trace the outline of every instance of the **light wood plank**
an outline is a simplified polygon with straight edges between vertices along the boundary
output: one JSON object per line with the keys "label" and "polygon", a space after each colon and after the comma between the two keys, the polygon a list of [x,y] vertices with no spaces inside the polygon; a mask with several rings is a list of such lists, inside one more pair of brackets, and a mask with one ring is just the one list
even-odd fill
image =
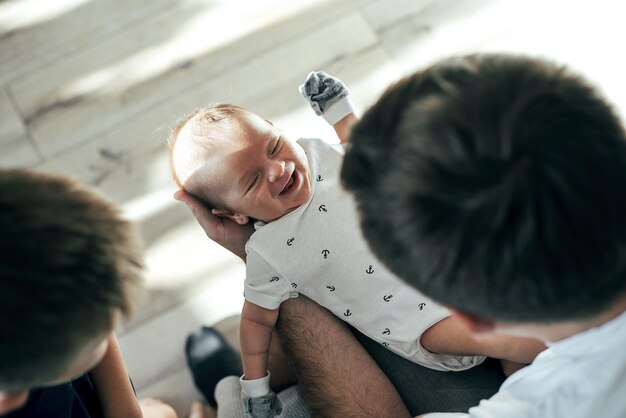
{"label": "light wood plank", "polygon": [[428,9],[440,5],[448,9],[452,9],[460,2],[457,0],[424,0],[420,1],[408,0],[373,0],[363,7],[364,12],[372,24],[374,28],[378,31],[386,30],[396,24]]}
{"label": "light wood plank", "polygon": [[139,397],[151,396],[163,399],[177,408],[179,413],[185,414],[191,400],[202,399],[195,390],[185,363],[183,347],[187,335],[202,325],[211,325],[223,319],[239,313],[243,302],[242,292],[243,288],[243,277],[237,277],[228,271],[226,274],[213,278],[210,284],[183,303],[161,315],[156,316],[141,325],[119,335],[120,345],[131,377],[137,389]]}
{"label": "light wood plank", "polygon": [[0,167],[4,168],[15,167],[29,167],[41,161],[31,142],[29,141],[25,127],[10,100],[5,90],[0,90]]}
{"label": "light wood plank", "polygon": [[[163,141],[147,140],[141,153],[123,148],[133,145],[122,141],[126,137],[123,131],[113,132],[101,141],[95,141],[56,160],[41,164],[38,168],[50,171],[62,172],[98,186],[105,194],[126,208],[131,218],[139,222],[145,242],[150,242],[170,228],[185,220],[189,215],[186,209],[171,198],[176,189],[168,169],[168,156]],[[334,131],[320,118],[316,117],[296,91],[296,86],[302,82],[307,71],[301,71],[289,78],[281,79],[282,85],[274,88],[275,94],[245,99],[246,89],[241,90],[242,103],[275,123],[296,137],[320,137],[333,141]],[[357,110],[361,111],[376,99],[389,83],[400,77],[400,70],[393,64],[385,51],[376,47],[328,64],[311,64],[310,68],[323,69],[343,79],[350,87]],[[153,126],[160,122],[157,117],[151,117],[149,121],[137,121],[127,129],[138,129],[142,126],[148,132],[154,131]],[[178,110],[170,108],[170,114]]]}
{"label": "light wood plank", "polygon": [[[10,86],[35,139],[46,156],[50,156],[122,121],[135,116],[156,103],[168,100],[188,88],[196,88],[235,67],[246,65],[247,60],[315,28],[321,22],[360,2],[356,0],[338,3],[334,0],[308,0],[304,2],[293,2],[289,0],[270,0],[250,3],[245,0],[231,0],[213,9],[192,4],[173,13],[169,10],[112,37],[103,42],[43,70],[34,72]],[[324,11],[330,2],[333,6],[332,12]]]}
{"label": "light wood plank", "polygon": [[5,141],[12,140],[26,134],[26,129],[22,122],[21,118],[18,114],[5,90],[0,90],[0,146]]}
{"label": "light wood plank", "polygon": [[395,24],[384,28],[379,33],[382,43],[399,65],[408,73],[432,63],[440,59],[454,55],[478,52],[481,46],[508,33],[518,30],[540,5],[538,0],[521,1],[517,0],[500,1],[488,0],[469,0],[455,3],[453,8],[449,2],[435,2],[414,15],[406,16]]}
{"label": "light wood plank", "polygon": [[4,168],[29,167],[33,166],[41,161],[37,154],[35,152],[27,136],[24,135],[19,137],[11,139],[4,139],[0,140],[0,167]]}
{"label": "light wood plank", "polygon": [[207,238],[190,213],[182,204],[176,203],[184,212],[185,216],[174,227],[170,226],[168,231],[147,241],[145,252],[145,291],[139,299],[137,308],[132,318],[118,325],[117,333],[126,333],[201,292],[207,284],[225,277],[232,278],[234,284],[242,283],[245,276],[245,268],[240,259]]}
{"label": "light wood plank", "polygon": [[[133,0],[79,1],[75,0],[54,5],[45,5],[44,9],[49,9],[50,17],[46,19],[46,14],[25,26],[15,24],[9,15],[0,27],[0,85],[4,85],[33,71],[60,60],[77,51],[86,47],[90,47],[101,39],[121,30],[129,25],[146,18],[160,9],[171,7],[179,7],[180,2],[176,0],[163,0],[155,1]],[[22,20],[33,10],[19,10],[18,1],[0,3],[0,16],[4,16],[11,7]],[[68,8],[63,7],[63,3],[70,3]]]}
{"label": "light wood plank", "polygon": [[[377,45],[372,47],[344,57],[339,60],[329,63],[320,63],[311,67],[311,70],[322,70],[339,78],[345,83],[350,90],[357,114],[361,115],[370,105],[374,103],[386,88],[393,82],[400,78],[402,71],[393,61],[386,50]],[[294,86],[301,84],[304,80],[304,76],[299,75],[290,79],[284,79],[284,91],[280,94],[272,95],[252,103],[250,108],[266,118],[272,120],[274,124],[287,131],[295,137],[318,137],[330,142],[338,142],[334,131],[322,118],[316,116],[305,101],[295,91]]]}
{"label": "light wood plank", "polygon": [[[145,260],[146,264],[145,281],[147,292],[144,297],[139,309],[133,317],[123,325],[127,331],[145,322],[202,291],[206,286],[212,283],[224,281],[235,288],[236,296],[241,296],[245,274],[245,266],[241,260],[217,244],[208,239],[188,210],[184,208],[187,215],[181,223],[147,244]],[[175,203],[183,208],[181,203]]]}
{"label": "light wood plank", "polygon": [[[118,203],[123,203],[148,192],[158,186],[172,183],[167,167],[167,157],[163,141],[155,140],[153,134],[158,126],[166,126],[177,117],[211,101],[227,101],[250,107],[254,112],[254,104],[264,102],[276,96],[281,97],[291,106],[306,108],[306,103],[299,95],[296,87],[311,69],[326,66],[373,46],[378,40],[360,14],[351,14],[331,22],[328,26],[306,34],[274,49],[257,58],[248,60],[247,64],[215,77],[145,112],[142,116],[122,124],[86,145],[42,164],[40,168],[74,176],[85,182],[97,185]],[[277,70],[281,72],[281,77],[276,77]],[[298,60],[291,59],[295,55],[300,56]]]}

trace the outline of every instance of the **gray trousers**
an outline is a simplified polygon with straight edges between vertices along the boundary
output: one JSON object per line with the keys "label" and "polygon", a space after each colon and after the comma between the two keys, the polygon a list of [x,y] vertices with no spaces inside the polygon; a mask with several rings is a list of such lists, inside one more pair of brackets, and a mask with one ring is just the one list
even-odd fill
{"label": "gray trousers", "polygon": [[[241,388],[238,376],[229,376],[222,379],[215,388],[215,396],[218,406],[218,418],[245,418],[244,411],[240,396],[241,392]],[[311,416],[309,411],[301,395],[297,385],[294,385],[277,394],[282,404],[282,412],[278,417],[301,418],[307,418]]]}
{"label": "gray trousers", "polygon": [[[466,371],[456,372],[442,372],[423,367],[393,353],[357,331],[353,330],[354,334],[392,382],[412,415],[414,416],[430,412],[466,412],[469,407],[477,405],[481,399],[486,399],[496,393],[504,379],[499,362],[493,359],[488,359],[482,364]],[[241,390],[238,377],[231,376],[222,379],[216,388],[215,395],[218,405],[218,418],[245,418],[240,398]],[[300,418],[309,418],[310,414],[296,385],[277,394],[283,404],[283,411],[279,417]]]}
{"label": "gray trousers", "polygon": [[393,353],[374,341],[358,332],[353,330],[354,334],[394,385],[410,412],[414,416],[431,412],[466,412],[470,407],[478,405],[480,400],[489,398],[497,392],[505,378],[498,360],[488,358],[481,364],[468,370],[456,372],[442,372],[423,367]]}

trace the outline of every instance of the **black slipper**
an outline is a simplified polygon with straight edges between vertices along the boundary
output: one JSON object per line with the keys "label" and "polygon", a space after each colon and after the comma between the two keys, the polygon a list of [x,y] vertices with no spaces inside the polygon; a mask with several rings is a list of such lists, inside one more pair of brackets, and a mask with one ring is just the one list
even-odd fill
{"label": "black slipper", "polygon": [[242,369],[240,356],[218,331],[212,328],[203,326],[188,336],[186,341],[185,352],[187,363],[192,375],[195,386],[204,396],[209,404],[215,408],[217,407],[216,401],[214,397],[214,391],[217,384],[222,378],[232,375],[242,376]]}

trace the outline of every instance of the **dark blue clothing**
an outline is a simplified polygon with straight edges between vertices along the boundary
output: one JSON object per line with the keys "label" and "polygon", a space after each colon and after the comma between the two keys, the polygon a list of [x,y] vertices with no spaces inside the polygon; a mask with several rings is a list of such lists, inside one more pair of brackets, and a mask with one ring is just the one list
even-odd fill
{"label": "dark blue clothing", "polygon": [[100,403],[92,381],[88,374],[85,374],[72,381],[58,385],[40,388],[31,390],[26,404],[21,408],[6,415],[2,415],[2,418],[102,418],[102,411]]}

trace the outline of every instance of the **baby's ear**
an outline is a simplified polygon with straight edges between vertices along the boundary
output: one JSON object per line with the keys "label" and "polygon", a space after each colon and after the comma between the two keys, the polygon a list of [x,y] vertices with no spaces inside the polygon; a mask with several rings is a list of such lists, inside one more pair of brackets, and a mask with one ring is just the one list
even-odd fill
{"label": "baby's ear", "polygon": [[211,209],[212,214],[218,217],[227,218],[241,225],[246,225],[249,221],[249,217],[245,215],[226,210],[220,209]]}

